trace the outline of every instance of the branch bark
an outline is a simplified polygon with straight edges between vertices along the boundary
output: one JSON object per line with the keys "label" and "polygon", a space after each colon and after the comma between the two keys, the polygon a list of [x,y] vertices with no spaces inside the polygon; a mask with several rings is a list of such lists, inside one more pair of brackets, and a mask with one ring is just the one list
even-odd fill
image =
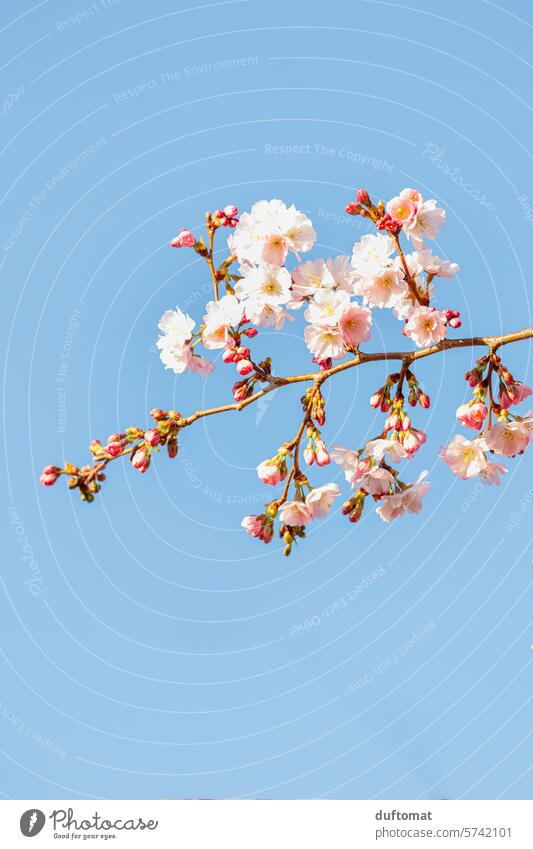
{"label": "branch bark", "polygon": [[533,328],[524,328],[523,330],[499,336],[484,336],[455,339],[446,339],[435,345],[413,351],[404,351],[367,353],[359,352],[355,354],[354,359],[345,362],[326,370],[285,377],[272,377],[268,386],[255,393],[245,400],[209,409],[197,411],[189,416],[181,419],[179,423],[180,427],[185,427],[202,418],[224,412],[233,411],[240,411],[276,389],[288,385],[301,382],[314,382],[319,386],[332,376],[365,363],[380,361],[399,360],[408,365],[420,359],[449,350],[470,348],[483,346],[495,351],[500,347],[504,345],[533,338]]}

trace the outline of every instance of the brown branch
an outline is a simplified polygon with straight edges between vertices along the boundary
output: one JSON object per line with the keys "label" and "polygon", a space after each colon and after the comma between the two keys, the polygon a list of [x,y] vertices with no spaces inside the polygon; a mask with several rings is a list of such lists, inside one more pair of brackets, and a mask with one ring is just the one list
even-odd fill
{"label": "brown branch", "polygon": [[406,280],[409,290],[419,305],[426,306],[429,304],[428,292],[425,297],[421,297],[415,281],[412,276],[407,264],[407,263],[398,235],[393,235],[397,251],[404,270]]}
{"label": "brown branch", "polygon": [[[171,417],[176,437],[179,430],[190,425],[199,419],[220,413],[232,411],[240,411],[280,387],[302,382],[314,382],[314,389],[309,400],[308,409],[301,423],[295,438],[290,444],[294,451],[294,463],[286,483],[285,498],[291,481],[299,474],[298,453],[302,436],[309,419],[309,412],[312,402],[312,397],[324,382],[335,375],[368,362],[401,360],[403,375],[414,361],[447,350],[485,346],[492,354],[501,346],[523,340],[533,338],[533,328],[526,328],[520,331],[500,336],[473,337],[451,340],[444,340],[438,344],[414,351],[383,352],[373,353],[355,352],[354,358],[338,365],[325,370],[284,377],[274,377],[265,373],[263,379],[268,381],[268,385],[244,400],[209,409],[199,410],[187,417],[174,412]],[[135,453],[144,443],[143,437],[139,436],[117,456],[97,456],[95,466],[79,469],[68,464],[62,470],[54,466],[57,476],[62,475],[78,477],[80,489],[82,483],[86,488],[95,485],[99,475],[109,463],[122,457]],[[167,436],[162,444],[167,442]]]}
{"label": "brown branch", "polygon": [[269,386],[255,393],[245,400],[205,410],[197,411],[189,416],[182,418],[179,422],[180,427],[188,426],[200,418],[228,411],[240,411],[279,387],[301,382],[315,382],[319,385],[332,376],[364,363],[380,361],[401,360],[404,364],[409,365],[415,361],[448,350],[484,346],[495,351],[501,346],[515,342],[533,338],[533,328],[524,328],[523,330],[508,334],[499,336],[472,337],[459,339],[446,339],[432,346],[410,352],[406,351],[367,353],[360,352],[352,359],[326,370],[285,377],[273,377]]}

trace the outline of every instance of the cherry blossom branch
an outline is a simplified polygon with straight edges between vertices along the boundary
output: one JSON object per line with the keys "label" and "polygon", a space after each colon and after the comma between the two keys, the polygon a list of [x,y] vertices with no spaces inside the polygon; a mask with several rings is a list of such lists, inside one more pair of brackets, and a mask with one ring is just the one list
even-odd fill
{"label": "cherry blossom branch", "polygon": [[495,351],[501,346],[528,339],[533,337],[533,328],[524,328],[523,330],[499,336],[470,337],[451,340],[446,339],[432,346],[411,352],[407,351],[385,352],[370,353],[358,352],[355,358],[328,369],[286,377],[271,377],[269,386],[260,390],[244,400],[196,412],[180,420],[180,427],[186,427],[201,418],[229,411],[240,411],[272,391],[281,387],[301,382],[307,382],[316,381],[319,385],[334,375],[366,363],[380,361],[399,360],[408,364],[425,357],[431,356],[447,350],[484,346]]}
{"label": "cherry blossom branch", "polygon": [[[257,466],[258,478],[273,488],[284,482],[281,493],[266,505],[262,515],[244,517],[242,525],[249,534],[269,543],[278,513],[285,554],[289,554],[296,539],[304,537],[307,522],[325,516],[341,491],[335,482],[313,488],[301,466],[340,464],[353,492],[341,509],[351,522],[359,521],[367,498],[379,503],[376,512],[386,523],[405,513],[418,513],[429,487],[424,471],[415,483],[405,483],[393,464],[413,456],[427,440],[426,433],[413,425],[408,407],[427,409],[431,403],[412,368],[418,360],[450,350],[485,347],[485,352],[465,375],[473,396],[456,410],[457,421],[478,432],[472,442],[458,433],[438,456],[463,480],[479,475],[484,483],[497,483],[507,469],[490,458],[495,453],[509,458],[522,454],[533,438],[533,412],[520,416],[509,409],[532,394],[530,388],[512,376],[496,352],[504,345],[533,338],[533,327],[502,335],[448,339],[447,331],[461,327],[460,313],[453,309],[437,310],[431,303],[437,278],[452,278],[459,270],[458,264],[433,255],[424,240],[435,239],[446,218],[435,199],[424,200],[419,191],[408,187],[387,202],[373,202],[365,188],[344,208],[349,215],[359,215],[375,225],[378,235],[366,234],[354,244],[352,255],[302,262],[299,254],[311,250],[317,235],[306,215],[279,200],[261,201],[239,217],[235,205],[205,213],[206,234],[197,238],[184,227],[170,245],[191,248],[205,260],[213,283],[213,299],[207,303],[201,324],[178,308],[166,311],[160,318],[157,345],[163,365],[178,375],[188,369],[206,376],[215,365],[197,352],[223,349],[221,361],[234,367],[240,379],[232,386],[233,402],[184,415],[176,410],[153,409],[150,414],[155,423],[151,428],[130,427],[109,437],[105,445],[98,440],[91,441],[92,465],[46,466],[40,479],[47,487],[66,474],[70,489],[78,489],[84,501],[93,501],[111,461],[125,456],[140,473],[148,471],[153,455],[165,447],[170,458],[176,457],[181,431],[203,418],[246,408],[280,387],[310,382],[301,399],[303,414],[295,436]],[[332,377],[364,363],[400,361],[400,365],[370,397],[370,406],[387,415],[379,434],[358,448],[328,447],[321,436],[327,413],[321,386]],[[266,326],[280,330],[292,311],[303,307],[305,343],[318,367],[315,371],[284,376],[273,376],[271,356],[256,363],[247,344]],[[418,346],[410,351],[364,352],[360,346],[369,340],[376,309],[389,308],[403,325],[402,334]],[[214,259],[215,233],[229,227],[228,254],[217,268]],[[414,250],[406,255],[399,239],[402,232]],[[285,265],[292,253],[300,264],[291,271]],[[233,262],[239,263],[238,273],[229,272]]]}

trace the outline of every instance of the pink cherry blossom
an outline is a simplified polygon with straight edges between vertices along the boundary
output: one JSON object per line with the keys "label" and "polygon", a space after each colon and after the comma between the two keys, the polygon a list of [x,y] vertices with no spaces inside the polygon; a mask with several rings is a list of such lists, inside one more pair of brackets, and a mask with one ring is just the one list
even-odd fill
{"label": "pink cherry blossom", "polygon": [[408,239],[412,240],[415,247],[421,251],[424,247],[424,238],[435,239],[438,233],[444,224],[446,215],[445,210],[438,208],[436,199],[430,199],[418,204],[416,214],[412,220],[404,227],[404,231]]}
{"label": "pink cherry blossom", "polygon": [[182,227],[180,232],[170,243],[172,247],[190,247],[194,246],[196,240],[194,236],[191,231]]}
{"label": "pink cherry blossom", "polygon": [[480,476],[483,483],[487,485],[500,485],[500,475],[507,473],[507,468],[501,464],[488,461],[486,468],[482,471]]}
{"label": "pink cherry blossom", "polygon": [[[346,481],[351,483],[355,480],[361,480],[363,476],[371,466],[371,462],[370,458],[366,458],[360,462],[360,456],[358,452],[345,448],[339,445],[333,445],[330,450],[330,455],[334,462],[341,466],[344,471]],[[360,464],[363,467],[360,469]]]}
{"label": "pink cherry blossom", "polygon": [[423,306],[419,306],[412,311],[406,323],[404,330],[404,335],[412,338],[415,343],[419,347],[425,347],[433,345],[443,340],[446,336],[446,321],[444,313],[436,310],[430,307]]}
{"label": "pink cherry blossom", "polygon": [[361,487],[372,495],[382,495],[389,494],[391,485],[394,483],[394,476],[387,470],[378,466],[374,466],[362,477]]}
{"label": "pink cherry blossom", "polygon": [[335,483],[329,483],[314,489],[307,495],[305,503],[310,512],[313,519],[324,517],[328,513],[335,498],[340,495],[340,489]]}
{"label": "pink cherry blossom", "polygon": [[208,360],[198,355],[193,355],[189,361],[188,366],[191,371],[198,373],[203,377],[205,377],[212,373],[214,369],[214,364]]}
{"label": "pink cherry blossom", "polygon": [[281,467],[280,463],[273,459],[268,459],[257,465],[257,473],[259,478],[263,483],[271,486],[275,486],[285,479],[287,472],[285,467]]}
{"label": "pink cherry blossom", "polygon": [[498,454],[508,457],[513,457],[524,452],[532,438],[533,430],[531,423],[532,417],[529,413],[523,420],[517,421],[506,421],[503,419],[495,423],[485,434],[485,441],[488,448]]}
{"label": "pink cherry blossom", "polygon": [[487,466],[487,460],[484,451],[484,441],[477,439],[470,441],[458,433],[453,438],[449,445],[443,447],[438,455],[450,468],[453,473],[464,480],[477,476],[485,470]]}
{"label": "pink cherry blossom", "polygon": [[305,525],[314,518],[311,510],[306,503],[297,501],[287,501],[281,507],[279,513],[281,522],[291,527],[292,527]]}
{"label": "pink cherry blossom", "polygon": [[356,347],[369,340],[371,331],[372,321],[372,317],[371,310],[356,303],[352,303],[341,314],[338,324],[340,332],[345,343],[352,347]]}
{"label": "pink cherry blossom", "polygon": [[262,527],[262,522],[260,517],[256,515],[250,515],[244,517],[241,522],[241,526],[245,529],[247,533],[254,537],[258,537],[260,535]]}
{"label": "pink cherry blossom", "polygon": [[499,398],[499,403],[502,409],[508,409],[509,407],[517,404],[524,400],[532,394],[531,389],[526,385],[519,381],[513,381],[506,386],[500,389]]}
{"label": "pink cherry blossom", "polygon": [[431,485],[423,479],[427,476],[427,471],[423,471],[419,476],[416,482],[408,487],[400,493],[382,497],[379,506],[376,511],[382,520],[386,522],[392,521],[405,513],[417,513],[421,511],[422,507],[422,499],[427,493]]}
{"label": "pink cherry blossom", "polygon": [[456,412],[456,418],[467,427],[473,429],[480,430],[488,413],[487,406],[482,402],[478,401],[471,404],[464,404],[460,405]]}
{"label": "pink cherry blossom", "polygon": [[400,198],[407,198],[417,205],[423,204],[423,198],[419,191],[415,189],[409,188],[404,188],[400,193]]}
{"label": "pink cherry blossom", "polygon": [[336,359],[340,358],[345,354],[344,341],[341,333],[338,328],[307,325],[304,330],[304,336],[307,347],[314,355],[322,359],[329,357]]}
{"label": "pink cherry blossom", "polygon": [[266,518],[265,513],[261,515],[252,515],[246,516],[241,520],[241,525],[246,531],[250,535],[261,540],[266,544],[270,543],[273,537],[273,523]]}
{"label": "pink cherry blossom", "polygon": [[417,210],[417,204],[412,201],[409,197],[403,197],[397,196],[388,201],[386,207],[386,211],[396,223],[403,225],[408,225],[415,218]]}
{"label": "pink cherry blossom", "polygon": [[372,456],[375,461],[379,462],[384,459],[387,454],[390,462],[398,462],[407,457],[408,453],[404,446],[397,440],[378,438],[367,443],[366,447],[368,454]]}
{"label": "pink cherry blossom", "polygon": [[390,522],[404,514],[404,506],[402,494],[395,494],[393,495],[385,496],[380,500],[380,505],[376,510],[376,512],[384,522]]}
{"label": "pink cherry blossom", "polygon": [[398,437],[405,450],[410,457],[414,455],[427,440],[426,434],[422,431],[412,427],[405,431],[399,432]]}

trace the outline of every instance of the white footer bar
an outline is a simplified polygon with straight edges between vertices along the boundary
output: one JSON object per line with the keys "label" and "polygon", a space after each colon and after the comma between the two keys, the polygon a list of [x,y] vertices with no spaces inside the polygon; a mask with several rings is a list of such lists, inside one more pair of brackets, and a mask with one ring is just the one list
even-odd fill
{"label": "white footer bar", "polygon": [[367,849],[371,847],[420,847],[445,849],[449,846],[518,849],[533,849],[533,803],[529,801],[365,801],[306,800],[298,801],[254,800],[195,800],[11,801],[0,801],[0,823],[1,845],[6,847],[31,846],[35,848],[66,845],[133,847],[182,847],[186,849],[351,849]]}

